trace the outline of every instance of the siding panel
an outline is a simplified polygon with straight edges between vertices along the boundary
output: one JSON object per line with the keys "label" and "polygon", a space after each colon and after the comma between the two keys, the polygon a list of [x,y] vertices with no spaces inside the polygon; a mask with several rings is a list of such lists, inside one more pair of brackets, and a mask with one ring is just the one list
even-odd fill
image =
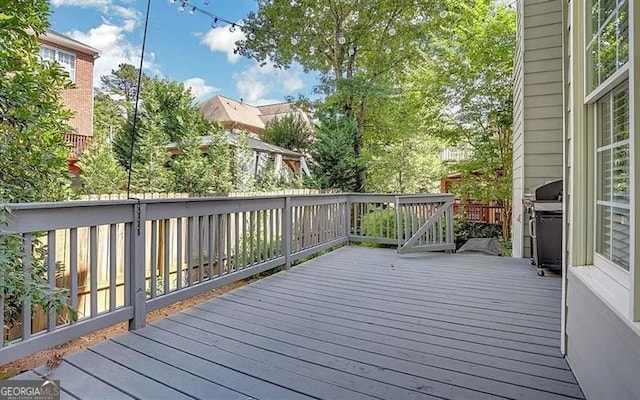
{"label": "siding panel", "polygon": [[528,257],[530,253],[530,244],[527,223],[528,218],[522,206],[523,197],[535,186],[550,180],[562,178],[563,166],[563,141],[562,24],[562,0],[519,0],[517,8],[518,12],[517,36],[514,78],[516,95],[514,99],[514,117],[513,232],[513,253],[515,257]]}

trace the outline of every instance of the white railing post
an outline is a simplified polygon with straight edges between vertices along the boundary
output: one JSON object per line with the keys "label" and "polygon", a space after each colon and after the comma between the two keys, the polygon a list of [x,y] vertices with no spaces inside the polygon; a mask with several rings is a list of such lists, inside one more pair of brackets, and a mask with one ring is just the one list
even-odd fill
{"label": "white railing post", "polygon": [[145,233],[146,211],[146,204],[139,202],[134,205],[133,211],[134,211],[132,227],[131,240],[129,244],[131,247],[130,255],[131,253],[129,284],[131,305],[133,306],[133,318],[129,320],[129,330],[135,330],[144,327],[146,323],[146,307],[145,260]]}
{"label": "white railing post", "polygon": [[292,204],[290,196],[286,196],[284,205],[283,214],[283,249],[285,260],[284,269],[289,269],[291,266],[291,251],[292,229]]}

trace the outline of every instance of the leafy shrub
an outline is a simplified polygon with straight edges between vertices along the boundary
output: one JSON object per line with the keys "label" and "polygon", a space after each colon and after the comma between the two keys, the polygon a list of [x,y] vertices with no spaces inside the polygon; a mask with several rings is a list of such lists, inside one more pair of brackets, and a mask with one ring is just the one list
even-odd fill
{"label": "leafy shrub", "polygon": [[454,229],[456,248],[458,249],[471,238],[495,238],[502,239],[502,225],[481,223],[467,220],[456,216],[454,220]]}

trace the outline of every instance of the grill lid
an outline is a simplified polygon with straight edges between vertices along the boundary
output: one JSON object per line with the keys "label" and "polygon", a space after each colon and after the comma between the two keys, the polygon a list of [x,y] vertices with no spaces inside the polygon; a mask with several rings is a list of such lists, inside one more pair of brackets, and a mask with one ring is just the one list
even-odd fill
{"label": "grill lid", "polygon": [[550,181],[538,186],[533,188],[533,193],[532,200],[537,200],[558,201],[562,200],[563,188],[563,181],[561,178],[560,180]]}

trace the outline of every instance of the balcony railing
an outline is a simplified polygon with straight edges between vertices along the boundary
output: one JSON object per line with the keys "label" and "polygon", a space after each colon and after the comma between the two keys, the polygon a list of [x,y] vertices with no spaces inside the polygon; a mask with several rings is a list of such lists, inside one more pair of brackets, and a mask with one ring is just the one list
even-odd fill
{"label": "balcony railing", "polygon": [[5,301],[19,301],[15,299],[0,299],[0,314],[15,323],[4,330],[0,348],[0,359],[4,363],[120,322],[128,321],[131,330],[144,326],[146,313],[212,289],[281,266],[288,268],[296,261],[349,242],[369,241],[398,247],[401,252],[445,250],[455,250],[453,232],[452,195],[375,195],[325,194],[318,195],[221,198],[159,199],[17,204],[13,206],[12,221],[1,233],[21,236],[23,245],[23,270],[27,279],[34,268],[42,269],[50,287],[64,289],[67,293],[68,306],[77,311],[77,318],[70,318],[69,312],[44,311],[32,305],[29,298],[5,308]]}
{"label": "balcony railing", "polygon": [[70,145],[70,149],[71,153],[70,158],[77,159],[87,147],[94,136],[83,135],[71,133],[66,133],[64,136],[64,140]]}

